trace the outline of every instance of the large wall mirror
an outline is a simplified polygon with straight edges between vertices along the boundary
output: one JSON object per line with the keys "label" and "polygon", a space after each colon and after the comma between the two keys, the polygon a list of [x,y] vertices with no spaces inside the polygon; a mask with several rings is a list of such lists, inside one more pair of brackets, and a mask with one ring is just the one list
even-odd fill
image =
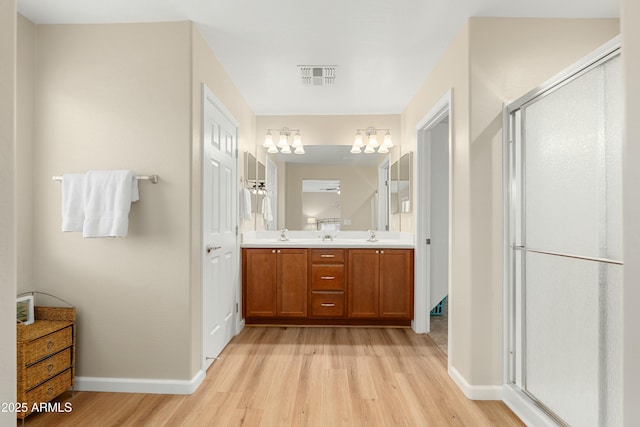
{"label": "large wall mirror", "polygon": [[[396,213],[401,209],[400,200],[404,200],[410,193],[410,184],[397,184],[397,188],[402,188],[402,193],[396,193],[394,203],[389,192],[391,186],[389,161],[397,147],[393,147],[391,153],[354,154],[350,153],[351,146],[343,145],[307,145],[305,155],[285,154],[264,154],[268,158],[267,165],[272,164],[277,168],[279,195],[281,199],[277,203],[280,209],[277,222],[277,229],[302,230],[366,230],[370,229],[387,230],[389,222],[389,213]],[[395,181],[403,181],[412,175],[410,170],[402,171],[406,162],[411,162],[410,156],[406,161],[399,161],[395,167]],[[410,201],[403,206],[410,210]],[[381,204],[389,208],[381,210]],[[396,208],[389,205],[396,203]]]}

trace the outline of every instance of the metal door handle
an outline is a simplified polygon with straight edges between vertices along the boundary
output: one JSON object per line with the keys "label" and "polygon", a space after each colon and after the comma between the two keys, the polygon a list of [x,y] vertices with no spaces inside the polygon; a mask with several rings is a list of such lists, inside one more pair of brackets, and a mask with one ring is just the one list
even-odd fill
{"label": "metal door handle", "polygon": [[321,279],[324,280],[333,280],[336,278],[333,276],[321,276]]}
{"label": "metal door handle", "polygon": [[215,246],[207,245],[206,248],[206,253],[209,254],[213,251],[221,248],[221,246]]}
{"label": "metal door handle", "polygon": [[335,303],[321,303],[321,306],[324,307],[334,307],[335,305]]}
{"label": "metal door handle", "polygon": [[328,254],[321,254],[320,256],[323,258],[334,258],[335,256],[336,255]]}

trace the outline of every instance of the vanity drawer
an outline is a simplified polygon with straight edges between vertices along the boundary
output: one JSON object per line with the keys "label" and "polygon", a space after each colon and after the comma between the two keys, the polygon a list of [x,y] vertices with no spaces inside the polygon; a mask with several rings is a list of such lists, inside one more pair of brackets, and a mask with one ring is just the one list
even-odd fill
{"label": "vanity drawer", "polygon": [[27,368],[26,373],[26,389],[30,389],[43,381],[47,380],[68,368],[72,367],[72,357],[71,348],[67,348],[61,352],[54,355],[38,363]]}
{"label": "vanity drawer", "polygon": [[344,290],[344,265],[340,264],[336,265],[330,264],[323,264],[319,265],[312,265],[311,270],[312,277],[311,278],[311,290],[336,290],[340,291]]}
{"label": "vanity drawer", "polygon": [[341,249],[311,249],[311,263],[344,263],[345,257],[345,251]]}
{"label": "vanity drawer", "polygon": [[29,365],[38,361],[45,357],[57,352],[72,345],[73,338],[72,333],[72,327],[70,326],[59,331],[42,337],[27,344],[25,348],[25,353],[26,357],[25,364]]}
{"label": "vanity drawer", "polygon": [[316,317],[344,317],[345,313],[345,300],[343,292],[313,292],[311,295],[311,316]]}

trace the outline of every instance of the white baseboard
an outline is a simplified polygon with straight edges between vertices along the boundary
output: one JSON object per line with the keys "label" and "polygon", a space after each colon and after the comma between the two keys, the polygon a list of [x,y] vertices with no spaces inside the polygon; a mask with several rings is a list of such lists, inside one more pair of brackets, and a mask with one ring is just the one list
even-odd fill
{"label": "white baseboard", "polygon": [[449,375],[465,395],[468,398],[472,400],[503,400],[503,386],[478,386],[469,384],[465,378],[453,367],[450,366],[448,370]]}
{"label": "white baseboard", "polygon": [[173,394],[186,395],[194,393],[205,378],[205,371],[199,370],[194,377],[190,380],[152,379],[106,378],[108,377],[75,377],[74,390],[79,391],[106,392],[141,393],[156,394]]}
{"label": "white baseboard", "polygon": [[516,388],[510,385],[505,385],[503,388],[503,401],[527,426],[546,427],[555,427],[558,425],[531,401],[526,395]]}

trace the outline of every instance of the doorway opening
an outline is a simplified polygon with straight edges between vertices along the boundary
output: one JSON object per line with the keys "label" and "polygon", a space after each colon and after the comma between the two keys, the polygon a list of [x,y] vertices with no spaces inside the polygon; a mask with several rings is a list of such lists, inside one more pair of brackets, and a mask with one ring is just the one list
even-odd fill
{"label": "doorway opening", "polygon": [[448,325],[449,311],[453,304],[450,288],[451,194],[450,187],[451,177],[451,91],[448,91],[421,122],[417,127],[417,180],[418,184],[416,250],[416,300],[414,328],[418,333],[428,333],[445,354],[449,354],[451,342]]}

